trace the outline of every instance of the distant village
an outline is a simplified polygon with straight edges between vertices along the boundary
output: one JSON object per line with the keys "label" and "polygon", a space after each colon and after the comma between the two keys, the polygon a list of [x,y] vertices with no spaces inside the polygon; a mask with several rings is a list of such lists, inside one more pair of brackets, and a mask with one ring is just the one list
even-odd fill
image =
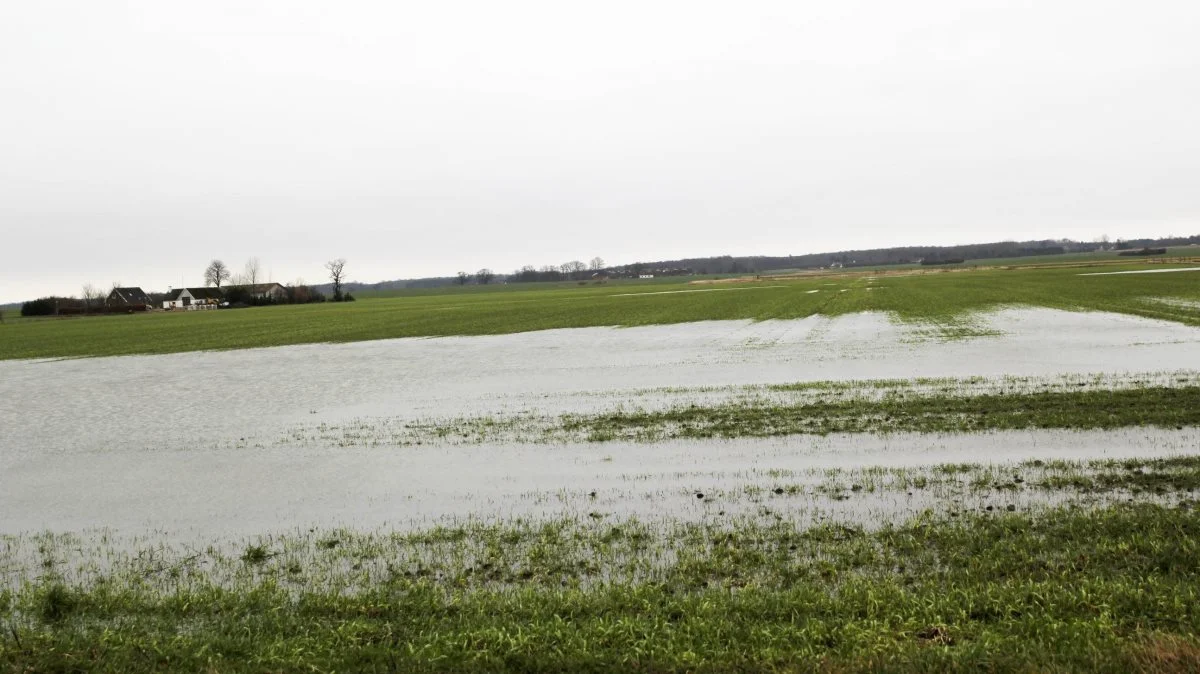
{"label": "distant village", "polygon": [[281,304],[303,304],[329,301],[342,302],[356,299],[349,293],[343,291],[346,261],[342,258],[325,263],[333,296],[328,296],[318,288],[301,283],[286,285],[276,282],[257,282],[260,273],[257,258],[246,263],[245,272],[235,277],[221,260],[213,260],[204,270],[205,286],[171,288],[165,293],[147,292],[141,287],[116,284],[106,293],[89,284],[84,285],[79,297],[50,296],[26,302],[21,307],[21,316],[69,316],[132,313],[155,311],[199,311]]}
{"label": "distant village", "polygon": [[138,286],[114,287],[105,295],[98,297],[49,297],[24,303],[21,314],[28,316],[51,315],[61,316],[143,312],[155,310],[176,311],[194,311],[278,304],[322,302],[328,297],[309,286],[288,286],[275,282],[266,283],[176,288],[164,293],[148,293]]}

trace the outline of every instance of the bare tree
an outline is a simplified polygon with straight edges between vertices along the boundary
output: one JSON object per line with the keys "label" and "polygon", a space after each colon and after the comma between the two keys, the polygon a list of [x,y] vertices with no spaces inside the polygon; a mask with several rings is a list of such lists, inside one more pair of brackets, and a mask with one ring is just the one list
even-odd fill
{"label": "bare tree", "polygon": [[219,288],[222,283],[230,279],[231,273],[226,265],[218,259],[213,259],[203,273],[206,284]]}
{"label": "bare tree", "polygon": [[261,272],[261,265],[258,257],[252,257],[247,260],[244,268],[242,282],[249,285],[254,285],[258,283]]}
{"label": "bare tree", "polygon": [[562,264],[561,268],[563,275],[572,278],[579,278],[581,274],[587,267],[583,262],[576,260]]}
{"label": "bare tree", "polygon": [[342,288],[343,281],[345,277],[345,267],[347,262],[343,257],[338,259],[329,261],[324,265],[329,274],[329,277],[334,287],[333,301],[340,301],[343,299]]}
{"label": "bare tree", "polygon": [[461,286],[466,285],[470,281],[471,275],[464,271],[457,272],[456,283]]}
{"label": "bare tree", "polygon": [[89,312],[98,307],[105,297],[102,291],[91,283],[87,283],[82,286],[81,296],[84,306],[85,312]]}
{"label": "bare tree", "polygon": [[604,259],[598,256],[591,259],[590,264],[590,269],[595,272],[599,271],[605,268],[606,265]]}
{"label": "bare tree", "polygon": [[494,279],[495,275],[491,269],[483,268],[476,272],[475,277],[477,282],[481,285],[487,285]]}

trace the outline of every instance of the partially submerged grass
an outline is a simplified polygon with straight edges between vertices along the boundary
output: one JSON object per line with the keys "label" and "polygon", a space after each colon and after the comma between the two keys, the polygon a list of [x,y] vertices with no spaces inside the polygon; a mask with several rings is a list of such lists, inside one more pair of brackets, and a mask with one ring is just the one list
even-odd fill
{"label": "partially submerged grass", "polygon": [[639,441],[655,441],[671,438],[745,437],[809,434],[880,432],[959,432],[1026,429],[1109,429],[1132,426],[1182,427],[1200,424],[1200,386],[1175,388],[1163,387],[1126,390],[1022,393],[1007,395],[1001,393],[970,396],[890,396],[878,401],[845,401],[807,402],[793,405],[738,402],[723,405],[679,407],[660,411],[622,411],[593,415],[568,415],[560,421],[564,432],[583,435],[592,440],[629,439]]}
{"label": "partially submerged grass", "polygon": [[667,440],[859,433],[950,433],[1037,429],[1112,429],[1128,427],[1154,427],[1174,429],[1200,425],[1200,387],[1190,373],[1177,373],[1153,386],[1130,385],[1120,380],[1085,378],[1055,385],[1003,380],[928,380],[920,383],[896,382],[827,383],[747,387],[720,392],[726,395],[656,408],[621,406],[606,411],[552,415],[537,412],[438,419],[368,418],[296,428],[275,441],[284,445],[311,443],[338,446],[403,446],[433,443],[474,444],[492,442],[530,442],[627,441],[649,443]]}
{"label": "partially submerged grass", "polygon": [[[688,473],[688,479],[648,490],[615,482],[598,487],[550,487],[524,495],[540,506],[522,516],[480,513],[467,516],[393,521],[386,529],[324,528],[237,540],[183,539],[151,533],[130,539],[105,530],[97,533],[0,535],[0,590],[49,579],[84,586],[131,580],[164,588],[200,578],[207,583],[233,587],[251,577],[275,575],[293,587],[319,577],[324,587],[341,593],[359,590],[399,573],[444,577],[460,575],[471,565],[491,582],[521,584],[526,555],[542,556],[526,547],[562,537],[578,542],[599,537],[587,545],[592,563],[607,558],[611,563],[570,566],[582,583],[617,580],[616,568],[628,582],[653,575],[654,569],[677,554],[645,545],[655,540],[685,538],[698,529],[792,523],[796,526],[847,527],[868,532],[902,524],[911,518],[1009,511],[1034,512],[1049,506],[1102,508],[1121,503],[1162,505],[1185,509],[1196,507],[1200,478],[1200,456],[1186,455],[1081,461],[1031,459],[1013,463],[961,463],[920,466],[772,469]],[[630,515],[629,501],[653,499],[654,509]],[[625,537],[638,545],[620,550],[610,544]]]}
{"label": "partially submerged grass", "polygon": [[[71,587],[50,575],[0,600],[0,667],[17,671],[555,671],[604,670],[673,671],[947,671],[1114,671],[1196,666],[1200,611],[1200,518],[1193,510],[1138,504],[1103,508],[924,516],[873,531],[846,525],[806,525],[773,519],[666,525],[587,518],[537,523],[521,522],[465,530],[445,529],[366,539],[344,532],[313,534],[303,546],[276,539],[267,561],[224,559],[216,564],[240,570],[231,584],[211,582],[212,570],[194,564],[175,577],[136,568],[113,568],[103,581]],[[348,586],[329,582],[323,571],[337,565],[351,579],[356,564],[385,559],[383,576]],[[318,548],[331,535],[340,543]]]}
{"label": "partially submerged grass", "polygon": [[[51,533],[0,538],[0,670],[23,671],[680,671],[1190,671],[1200,665],[1200,519],[1192,493],[1200,484],[1200,456],[1086,461],[1030,460],[1017,465],[946,464],[920,469],[870,467],[822,472],[816,488],[793,481],[801,476],[777,470],[743,495],[763,504],[754,511],[726,516],[724,506],[740,496],[717,492],[679,497],[712,503],[712,513],[699,519],[619,517],[604,510],[555,517],[452,521],[414,530],[311,529],[234,541],[179,543],[148,537],[126,550],[106,531],[89,537]],[[779,505],[803,493],[861,499],[879,492],[903,494],[906,489],[935,491],[940,497],[911,518],[832,519]],[[1017,492],[1046,494],[1052,506],[961,508],[960,494],[978,488],[1011,503]]]}
{"label": "partially submerged grass", "polygon": [[1141,459],[1108,460],[1091,462],[1089,471],[1060,470],[1058,475],[1048,475],[1037,483],[1038,487],[1055,490],[1073,489],[1085,492],[1109,492],[1119,490],[1135,494],[1146,492],[1157,493],[1194,492],[1200,489],[1200,456],[1181,456],[1145,460]]}

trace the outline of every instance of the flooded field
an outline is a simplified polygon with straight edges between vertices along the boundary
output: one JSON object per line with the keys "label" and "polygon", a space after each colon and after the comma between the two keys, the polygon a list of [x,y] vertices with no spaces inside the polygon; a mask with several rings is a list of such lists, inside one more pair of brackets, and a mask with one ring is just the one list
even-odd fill
{"label": "flooded field", "polygon": [[[262,497],[274,498],[275,483],[265,480],[252,503],[243,503],[229,486],[187,484],[175,487],[211,489],[225,506],[226,525],[219,531],[190,530],[187,535],[164,536],[161,528],[98,525],[63,534],[33,532],[0,538],[0,590],[34,581],[52,565],[57,578],[92,588],[112,574],[142,571],[147,577],[179,565],[208,583],[231,587],[247,576],[243,551],[261,549],[290,557],[275,569],[304,561],[301,569],[288,570],[285,576],[298,589],[314,579],[314,561],[324,582],[364,589],[386,580],[398,565],[426,565],[457,574],[482,555],[495,532],[564,528],[576,531],[576,542],[609,532],[641,532],[642,559],[625,559],[650,576],[677,560],[672,547],[693,528],[720,532],[802,526],[874,533],[936,515],[948,519],[1039,513],[1058,506],[1089,509],[1132,504],[1190,510],[1199,506],[1200,460],[1190,451],[1200,438],[1195,432],[1182,436],[1121,434],[1109,439],[1087,434],[1039,438],[1004,435],[964,446],[963,439],[903,437],[880,443],[845,437],[824,439],[797,453],[792,446],[665,447],[648,462],[628,447],[612,447],[613,453],[597,461],[566,452],[567,456],[505,453],[490,476],[463,469],[474,457],[429,457],[402,465],[384,460],[382,472],[405,475],[406,490],[362,474],[333,469],[328,480],[357,479],[365,486],[359,497],[370,503],[339,519],[335,514],[345,506],[330,493],[322,508],[292,512],[313,524],[281,529],[261,507]],[[372,547],[351,567],[339,545]],[[1120,458],[1094,459],[1109,440],[1121,445]],[[988,463],[961,463],[962,457],[982,451]],[[1019,458],[1036,446],[1043,459]],[[173,504],[183,511],[197,510],[192,504]],[[547,483],[564,484],[559,490],[545,490]],[[315,480],[304,487],[323,491]],[[205,521],[221,513],[209,510]]]}
{"label": "flooded field", "polygon": [[[19,465],[6,474],[18,479],[0,496],[7,532],[106,530],[117,532],[161,532],[192,540],[319,527],[385,527],[410,530],[471,518],[494,522],[515,517],[553,518],[601,511],[608,515],[695,520],[720,512],[739,513],[756,508],[756,502],[739,496],[748,491],[803,487],[790,498],[775,500],[778,511],[793,516],[820,509],[841,520],[902,521],[931,505],[927,498],[865,493],[851,500],[813,489],[831,472],[876,468],[919,469],[945,464],[1013,465],[1027,460],[1063,461],[1184,456],[1200,445],[1200,430],[1129,429],[1114,432],[1030,431],[960,435],[834,436],[692,442],[672,441],[648,446],[628,443],[568,445],[429,446],[387,452],[376,448],[277,448],[258,450],[117,451],[50,457],[33,468]],[[1044,500],[1044,494],[1032,492],[1018,496],[1022,502]],[[989,493],[973,494],[974,501],[986,503]]]}
{"label": "flooded field", "polygon": [[[1200,328],[1126,315],[1013,308],[917,323],[874,312],[765,322],[717,321],[648,327],[553,330],[498,336],[403,339],[171,355],[0,362],[0,597],[0,660],[24,670],[195,671],[428,670],[527,671],[550,656],[550,671],[585,669],[603,652],[606,669],[623,671],[666,660],[666,671],[696,671],[701,658],[723,657],[721,671],[809,669],[836,646],[865,672],[880,669],[860,653],[898,652],[1014,672],[1080,652],[1078,672],[1120,660],[1133,672],[1146,648],[1192,648],[1200,555]],[[1191,312],[1187,300],[1146,297],[1142,305]],[[1142,635],[1147,624],[1170,626],[1158,642]],[[996,654],[1020,654],[1006,668]]]}
{"label": "flooded field", "polygon": [[[311,526],[422,527],[446,518],[583,515],[598,508],[620,515],[703,517],[716,506],[694,494],[736,493],[773,484],[769,476],[872,466],[915,467],[945,463],[1175,456],[1198,446],[1195,428],[1135,428],[1112,431],[1026,430],[966,434],[804,435],[770,438],[694,439],[657,442],[585,442],[518,436],[465,443],[451,431],[397,437],[391,429],[517,415],[580,414],[745,400],[814,400],[836,396],[871,399],[899,390],[916,395],[1196,386],[1200,366],[1200,329],[1120,315],[1012,309],[978,317],[988,336],[950,341],[878,314],[755,323],[735,321],[638,328],[561,330],[491,337],[413,339],[178,355],[0,363],[0,395],[13,403],[0,410],[0,532],[105,528],[130,532],[159,531],[179,535],[261,532]],[[818,494],[784,507],[830,509],[852,515],[873,510]],[[882,509],[903,518],[925,506],[907,496]],[[726,503],[731,513],[748,504]]]}
{"label": "flooded field", "polygon": [[339,422],[358,416],[446,417],[492,412],[499,408],[568,411],[593,408],[590,400],[644,390],[850,380],[987,377],[1053,377],[1064,374],[1137,373],[1200,369],[1200,330],[1174,323],[1113,314],[1014,309],[979,316],[976,322],[987,336],[945,341],[926,325],[899,324],[878,313],[764,322],[726,321],[632,328],[584,328],[495,336],[388,340],[171,355],[47,361],[0,362],[0,394],[20,403],[0,408],[0,439],[8,461],[30,451],[37,455],[129,447],[152,449],[191,448],[198,442],[234,439],[307,422]]}

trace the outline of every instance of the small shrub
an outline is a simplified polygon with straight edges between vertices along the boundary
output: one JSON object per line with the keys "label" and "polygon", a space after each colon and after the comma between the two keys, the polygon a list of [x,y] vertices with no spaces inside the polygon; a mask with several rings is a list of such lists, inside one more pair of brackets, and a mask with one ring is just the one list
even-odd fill
{"label": "small shrub", "polygon": [[247,548],[241,558],[245,562],[249,564],[260,564],[264,562],[272,556],[264,545],[252,545]]}
{"label": "small shrub", "polygon": [[236,286],[225,289],[224,294],[225,300],[230,304],[240,304],[249,305],[253,303],[255,299],[247,288],[239,286]]}
{"label": "small shrub", "polygon": [[78,600],[73,592],[61,584],[56,583],[46,588],[39,600],[38,612],[43,621],[50,623],[60,622],[71,614],[78,605]]}
{"label": "small shrub", "polygon": [[53,298],[41,298],[39,299],[25,302],[22,306],[21,315],[25,317],[36,316],[47,316],[54,315],[56,308]]}
{"label": "small shrub", "polygon": [[284,303],[295,304],[304,304],[326,302],[326,296],[311,286],[301,284],[299,285],[285,287],[285,295],[280,301]]}

